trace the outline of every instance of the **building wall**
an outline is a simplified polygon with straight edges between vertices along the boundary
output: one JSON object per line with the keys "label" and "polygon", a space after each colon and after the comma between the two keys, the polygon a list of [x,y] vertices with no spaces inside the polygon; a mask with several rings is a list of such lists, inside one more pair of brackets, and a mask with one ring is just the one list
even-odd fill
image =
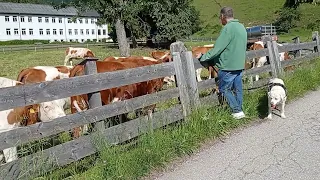
{"label": "building wall", "polygon": [[[108,38],[108,26],[104,25],[101,27],[97,26],[94,22],[96,22],[97,18],[86,17],[78,19],[74,22],[70,22],[71,17],[51,16],[19,15],[0,14],[0,41],[17,40],[31,40],[36,39],[40,40],[61,41],[76,41],[83,42],[89,40],[101,40],[104,38]],[[16,16],[17,20],[15,23],[12,19]],[[6,16],[10,17],[9,18],[9,22],[6,21]],[[7,29],[11,30],[10,31],[10,35],[7,34]],[[39,34],[41,29],[42,29],[43,34]],[[101,34],[99,35],[97,34],[100,29]],[[40,17],[42,22],[38,22]],[[31,18],[31,22],[29,22],[29,18]],[[71,34],[69,34],[69,30],[71,30]],[[31,30],[33,33],[29,34]],[[56,34],[54,34],[54,29],[55,31]],[[79,22],[82,20],[82,23]],[[62,34],[59,32],[62,31]],[[89,31],[89,34],[86,32]],[[47,31],[49,32],[47,35]]]}

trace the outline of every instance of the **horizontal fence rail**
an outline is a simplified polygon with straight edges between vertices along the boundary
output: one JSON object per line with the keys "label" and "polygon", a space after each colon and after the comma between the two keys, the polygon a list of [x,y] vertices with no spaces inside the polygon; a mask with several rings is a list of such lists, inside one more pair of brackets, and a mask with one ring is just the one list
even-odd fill
{"label": "horizontal fence rail", "polygon": [[[150,116],[139,117],[124,123],[100,130],[64,143],[26,156],[0,166],[0,173],[1,179],[27,179],[68,164],[94,154],[100,150],[94,141],[98,137],[105,142],[112,144],[118,144],[137,137],[144,133],[166,126],[181,120],[187,120],[192,111],[201,104],[219,104],[217,96],[213,93],[205,97],[200,97],[198,92],[216,87],[215,79],[209,79],[196,83],[195,69],[204,68],[204,64],[192,58],[192,53],[188,51],[182,42],[176,42],[170,45],[170,50],[173,57],[173,62],[116,71],[86,75],[64,79],[12,87],[0,88],[0,111],[22,106],[64,98],[77,95],[86,94],[103,90],[174,75],[176,79],[176,87],[145,95],[105,105],[100,105],[82,112],[67,115],[48,122],[42,122],[24,127],[16,128],[0,133],[0,149],[4,149],[25,144],[65,132],[86,124],[101,122],[105,119],[126,113],[175,98],[179,98],[179,103],[165,110],[155,112]],[[319,45],[318,34],[312,42],[289,44],[282,46],[277,45],[275,41],[267,41],[267,48],[261,50],[245,52],[247,60],[263,56],[269,56],[270,64],[257,68],[245,70],[243,75],[250,76],[271,72],[271,77],[281,77],[284,68],[302,63],[320,56],[318,51]],[[298,52],[302,49],[311,49],[315,52],[302,56],[300,52],[295,54],[296,58],[280,62],[279,53],[290,51]],[[253,83],[252,89],[266,84],[269,78]],[[95,65],[95,61],[90,63]]]}
{"label": "horizontal fence rail", "polygon": [[0,91],[0,110],[4,110],[22,106],[34,104],[58,99],[65,98],[75,95],[79,95],[91,92],[94,92],[102,90],[126,85],[136,83],[138,82],[137,79],[141,82],[158,78],[174,75],[174,69],[173,64],[171,61],[170,63],[166,63],[149,66],[141,67],[132,69],[122,70],[112,72],[100,73],[96,74],[57,80],[53,81],[49,81],[21,86],[1,88]]}

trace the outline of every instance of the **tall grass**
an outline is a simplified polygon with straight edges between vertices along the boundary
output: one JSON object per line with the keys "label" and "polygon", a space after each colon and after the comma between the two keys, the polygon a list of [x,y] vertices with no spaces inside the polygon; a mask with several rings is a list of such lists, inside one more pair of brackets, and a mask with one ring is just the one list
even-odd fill
{"label": "tall grass", "polygon": [[[143,135],[136,141],[125,145],[120,145],[112,147],[102,142],[98,143],[97,146],[100,151],[94,164],[85,165],[87,170],[80,174],[78,169],[84,166],[86,160],[81,162],[46,175],[46,179],[59,179],[68,175],[73,175],[70,179],[84,179],[88,180],[93,179],[138,179],[147,175],[154,170],[160,170],[165,167],[173,160],[193,153],[204,143],[211,140],[229,133],[233,129],[247,124],[257,119],[257,117],[265,117],[267,113],[267,102],[266,89],[262,89],[250,93],[245,90],[244,97],[244,108],[247,118],[243,120],[233,120],[228,109],[206,105],[194,111],[188,119],[173,126],[169,126],[165,129],[155,130],[154,132]],[[320,59],[316,59],[296,69],[294,73],[286,74],[283,79],[286,85],[288,92],[288,100],[291,101],[304,95],[307,91],[316,90],[320,83]]]}

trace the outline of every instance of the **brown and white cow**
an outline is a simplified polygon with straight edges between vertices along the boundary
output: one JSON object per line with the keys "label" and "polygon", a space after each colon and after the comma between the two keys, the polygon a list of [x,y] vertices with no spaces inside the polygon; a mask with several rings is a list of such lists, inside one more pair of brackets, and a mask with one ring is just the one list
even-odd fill
{"label": "brown and white cow", "polygon": [[[102,103],[104,105],[118,101],[129,99],[139,96],[153,93],[160,90],[163,85],[163,78],[159,78],[153,80],[137,83],[119,87],[104,90],[100,91]],[[156,61],[151,61],[143,59],[122,58],[116,61],[112,60],[108,61],[97,61],[97,69],[98,73],[129,69],[138,67],[152,65],[160,63]],[[71,112],[73,113],[82,111],[88,109],[88,100],[87,93],[83,95],[75,96],[71,97]],[[71,71],[70,77],[80,76],[84,74],[84,65],[76,65]],[[75,128],[73,136],[76,138],[80,136],[80,128]],[[152,105],[145,108],[149,111],[153,111],[156,105]]]}
{"label": "brown and white cow", "polygon": [[72,64],[72,59],[84,59],[86,57],[93,57],[95,56],[93,52],[90,49],[86,48],[80,48],[68,47],[65,52],[65,55],[64,66],[66,66],[68,62],[69,62],[72,67],[73,62]]}
{"label": "brown and white cow", "polygon": [[[123,57],[119,57],[109,56],[102,60],[105,61],[112,61],[127,60],[127,61],[139,59],[147,60],[155,62],[160,62],[160,63],[165,62],[169,62],[171,61],[171,57],[170,59],[166,56],[162,56],[158,59],[152,58],[153,57],[139,56],[135,56]],[[164,77],[164,82],[168,84],[170,86],[175,80],[174,76],[168,77]],[[166,54],[167,56],[170,52]]]}
{"label": "brown and white cow", "polygon": [[[34,66],[36,67],[32,67],[21,70],[18,76],[17,81],[21,82],[25,84],[36,83],[47,81],[52,81],[57,79],[61,79],[68,78],[70,74],[70,71],[71,67],[65,66],[55,66],[57,67],[49,66]],[[66,115],[64,110],[70,107],[71,101],[70,103],[70,98],[61,98],[63,99],[59,99],[51,101],[40,103],[40,117],[41,121],[50,121],[55,118],[62,117]]]}
{"label": "brown and white cow", "polygon": [[[11,109],[0,111],[0,133],[22,126],[25,126],[37,123],[39,120],[39,111],[40,107],[39,104],[33,104],[35,105],[30,105],[22,107],[19,107]],[[0,162],[3,158],[5,158],[5,162],[10,162],[17,159],[18,158],[17,153],[17,147],[11,147],[9,148],[3,149],[3,154],[0,155]],[[0,88],[4,88],[9,87],[23,85],[23,83],[10,79],[2,77],[0,77]]]}
{"label": "brown and white cow", "polygon": [[[170,53],[170,51],[152,51],[151,54],[152,57],[156,59],[168,61],[172,61],[172,57]],[[200,46],[196,47],[192,47],[192,52],[193,58],[195,58],[197,53],[205,53],[214,47],[213,43],[208,45]],[[210,66],[209,68],[208,66],[209,75],[209,79],[213,78],[211,77],[216,77],[216,72],[214,67]],[[196,69],[196,77],[198,82],[202,81],[201,76],[201,72],[203,68],[198,68],[200,69]]]}

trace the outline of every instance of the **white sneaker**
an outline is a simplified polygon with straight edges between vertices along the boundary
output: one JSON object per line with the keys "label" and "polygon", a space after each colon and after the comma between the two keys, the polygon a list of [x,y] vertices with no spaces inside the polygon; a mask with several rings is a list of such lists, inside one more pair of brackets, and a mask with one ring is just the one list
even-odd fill
{"label": "white sneaker", "polygon": [[237,119],[241,119],[245,117],[245,115],[243,111],[236,113],[232,113],[233,118]]}

